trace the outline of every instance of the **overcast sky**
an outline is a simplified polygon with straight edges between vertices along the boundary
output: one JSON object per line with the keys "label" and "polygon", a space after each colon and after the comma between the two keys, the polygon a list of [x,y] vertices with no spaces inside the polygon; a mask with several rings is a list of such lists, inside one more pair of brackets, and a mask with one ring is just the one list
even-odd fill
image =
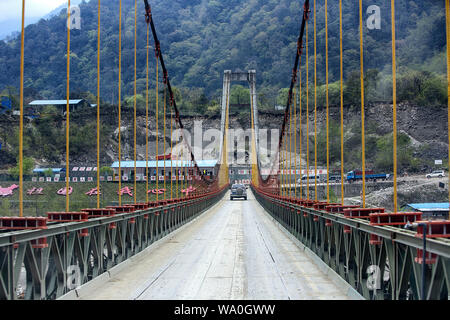
{"label": "overcast sky", "polygon": [[[40,17],[45,15],[67,1],[68,0],[26,0],[26,4],[25,11],[26,17]],[[22,0],[0,0],[0,12],[2,13],[0,16],[0,22],[2,21],[21,18],[22,11]]]}

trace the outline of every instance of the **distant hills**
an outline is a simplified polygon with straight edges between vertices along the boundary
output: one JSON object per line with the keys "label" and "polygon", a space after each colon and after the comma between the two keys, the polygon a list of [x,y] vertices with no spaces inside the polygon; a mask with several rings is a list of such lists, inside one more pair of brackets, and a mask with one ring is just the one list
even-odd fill
{"label": "distant hills", "polygon": [[[154,17],[172,84],[178,87],[191,88],[201,88],[208,97],[219,97],[222,86],[222,76],[225,69],[257,69],[257,81],[259,97],[275,104],[274,98],[281,88],[288,87],[302,12],[301,2],[294,0],[230,0],[226,1],[210,0],[185,0],[151,1]],[[401,75],[414,70],[430,72],[442,76],[445,72],[445,53],[446,47],[444,1],[425,0],[418,2],[407,0],[397,0],[396,4],[397,20],[398,71]],[[36,89],[43,98],[58,99],[65,96],[66,32],[64,15],[57,15],[62,6],[26,29],[26,44],[25,87]],[[71,90],[96,92],[97,1],[84,2],[80,1],[82,30],[72,30]],[[118,75],[118,1],[102,1],[101,68],[101,96],[106,101],[112,102],[117,101]],[[365,12],[368,5],[379,5],[381,14],[381,30],[364,29],[365,70],[376,69],[380,72],[375,80],[388,89],[391,72],[391,52],[390,1],[374,0],[369,3],[364,2],[364,17],[369,17]],[[123,0],[122,95],[126,97],[133,94],[134,54],[134,0]],[[358,7],[354,1],[344,0],[344,70],[346,79],[359,70]],[[18,88],[20,42],[18,37],[7,42],[0,41],[0,91],[8,85]],[[339,23],[338,1],[328,1],[330,82],[339,81]],[[143,1],[138,1],[138,92],[142,93],[145,87],[145,64],[146,30]],[[317,1],[317,60],[318,84],[322,85],[325,81],[325,58],[324,1]],[[313,13],[312,11],[309,26],[310,80],[313,81]],[[154,55],[151,51],[151,87],[154,87]]]}
{"label": "distant hills", "polygon": [[[20,34],[21,18],[16,19],[10,19],[0,22],[0,40],[11,40],[16,37]],[[53,10],[49,13],[41,17],[27,17],[25,22],[26,26],[37,23],[41,19],[47,20],[60,13],[63,9],[67,8],[67,3],[66,3]],[[84,0],[71,0],[71,6],[77,6]]]}

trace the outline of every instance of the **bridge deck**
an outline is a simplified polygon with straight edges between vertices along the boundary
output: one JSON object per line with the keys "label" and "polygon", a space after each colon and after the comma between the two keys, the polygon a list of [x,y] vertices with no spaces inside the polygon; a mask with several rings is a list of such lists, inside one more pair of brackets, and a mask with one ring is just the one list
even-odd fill
{"label": "bridge deck", "polygon": [[259,204],[249,190],[249,201],[229,200],[229,194],[215,206],[186,227],[154,244],[146,253],[136,258],[125,268],[106,281],[81,295],[80,299],[228,299],[347,299],[345,292],[323,273],[297,245],[281,231]]}

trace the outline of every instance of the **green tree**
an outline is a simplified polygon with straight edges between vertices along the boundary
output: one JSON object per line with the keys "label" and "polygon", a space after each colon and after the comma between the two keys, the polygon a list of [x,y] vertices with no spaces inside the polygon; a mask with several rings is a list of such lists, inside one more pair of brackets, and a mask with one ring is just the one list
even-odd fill
{"label": "green tree", "polygon": [[[34,167],[34,161],[32,158],[28,157],[24,157],[23,160],[23,174],[26,175],[31,175],[32,171]],[[17,165],[9,170],[9,174],[15,179],[18,179],[20,174],[19,160],[17,157]]]}
{"label": "green tree", "polygon": [[102,166],[104,167],[101,167],[99,173],[100,171],[100,175],[107,176],[111,176],[113,173],[114,172],[112,168],[106,166]]}
{"label": "green tree", "polygon": [[46,177],[52,177],[53,175],[53,170],[50,168],[47,169],[43,172]]}

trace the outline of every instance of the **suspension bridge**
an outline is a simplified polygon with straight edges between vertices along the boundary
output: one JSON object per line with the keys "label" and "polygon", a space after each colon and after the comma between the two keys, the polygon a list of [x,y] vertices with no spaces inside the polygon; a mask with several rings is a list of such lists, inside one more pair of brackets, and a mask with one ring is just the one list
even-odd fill
{"label": "suspension bridge", "polygon": [[[305,167],[301,160],[306,148],[306,169],[314,162],[314,171],[317,172],[317,88],[316,1],[304,1],[303,12],[296,15],[301,19],[290,86],[275,154],[269,167],[262,168],[260,152],[255,72],[224,72],[220,152],[214,176],[207,176],[200,170],[192,147],[186,135],[182,139],[185,158],[181,161],[170,159],[170,167],[164,154],[163,180],[149,181],[148,164],[145,181],[146,199],[140,199],[135,191],[133,203],[123,204],[121,170],[121,29],[122,24],[122,1],[120,0],[118,57],[119,57],[118,118],[118,205],[100,206],[100,172],[97,170],[97,207],[71,212],[70,193],[65,191],[65,212],[49,212],[45,217],[28,217],[23,204],[23,72],[24,72],[24,30],[22,22],[19,163],[20,164],[20,217],[0,217],[0,299],[448,299],[450,294],[450,220],[425,221],[420,212],[400,212],[397,207],[396,38],[395,38],[395,1],[391,0],[393,114],[394,212],[366,206],[363,37],[362,1],[359,2],[360,67],[361,67],[362,206],[350,206],[344,203],[344,183],[341,183],[341,202],[330,202],[328,75],[326,76],[327,194],[323,199],[318,196],[318,180],[310,181],[308,173],[306,182],[297,179]],[[150,4],[145,0],[145,19],[147,24],[146,162],[149,161],[149,107],[154,107],[156,116],[156,150],[160,147],[159,131],[185,129],[169,78],[170,66],[166,66],[163,53],[164,44],[160,43]],[[229,201],[230,172],[228,172],[232,142],[229,140],[230,85],[232,81],[248,81],[250,87],[251,135],[250,151],[251,182],[247,201]],[[70,189],[70,28],[67,30],[66,190]],[[344,177],[342,1],[340,1],[340,122],[341,177]],[[98,0],[97,167],[100,167],[100,0]],[[156,78],[156,99],[154,105],[149,101],[150,36],[155,48]],[[310,82],[310,20],[313,19],[314,82]],[[140,16],[135,0],[134,96],[136,97],[136,22]],[[325,0],[326,70],[328,71],[328,14]],[[136,99],[134,100],[134,172],[136,172]],[[314,147],[301,133],[314,125]],[[445,0],[447,44],[449,44],[449,1]],[[157,187],[155,198],[148,197],[151,184]],[[314,105],[314,123],[309,122],[310,109]],[[314,90],[315,104],[309,101],[310,90]],[[162,142],[164,152],[174,146]],[[134,190],[138,190],[137,177],[134,175]],[[160,85],[163,86],[162,107],[160,99]],[[314,159],[310,159],[310,148],[314,148]],[[302,105],[302,95],[306,96],[306,106]],[[68,19],[71,13],[69,0]],[[450,55],[447,53],[447,61],[450,62]]]}

